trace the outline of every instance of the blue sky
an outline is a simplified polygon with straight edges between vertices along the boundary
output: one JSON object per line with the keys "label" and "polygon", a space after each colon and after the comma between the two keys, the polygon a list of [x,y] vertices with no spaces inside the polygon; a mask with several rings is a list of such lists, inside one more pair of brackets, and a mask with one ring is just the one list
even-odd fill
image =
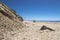
{"label": "blue sky", "polygon": [[7,6],[13,9],[17,12],[17,14],[22,16],[24,19],[25,20],[60,20],[60,0],[0,0],[0,1],[4,2]]}

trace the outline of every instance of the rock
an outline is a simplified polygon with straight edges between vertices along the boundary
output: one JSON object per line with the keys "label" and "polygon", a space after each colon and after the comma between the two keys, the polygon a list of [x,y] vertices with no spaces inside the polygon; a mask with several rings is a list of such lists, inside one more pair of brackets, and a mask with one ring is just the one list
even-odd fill
{"label": "rock", "polygon": [[40,30],[46,30],[47,29],[51,31],[55,31],[55,30],[48,27],[44,25],[43,25]]}
{"label": "rock", "polygon": [[22,23],[23,19],[23,18],[17,15],[16,12],[7,7],[6,5],[0,2],[0,40],[16,40],[14,39],[18,40],[16,34],[17,36],[22,28],[23,28],[24,24]]}

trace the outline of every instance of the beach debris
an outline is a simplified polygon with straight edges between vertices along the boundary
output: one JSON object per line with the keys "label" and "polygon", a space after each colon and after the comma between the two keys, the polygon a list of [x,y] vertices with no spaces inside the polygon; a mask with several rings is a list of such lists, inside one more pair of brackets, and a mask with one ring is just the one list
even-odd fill
{"label": "beach debris", "polygon": [[40,30],[46,30],[47,29],[51,31],[55,31],[55,30],[44,25],[43,25]]}

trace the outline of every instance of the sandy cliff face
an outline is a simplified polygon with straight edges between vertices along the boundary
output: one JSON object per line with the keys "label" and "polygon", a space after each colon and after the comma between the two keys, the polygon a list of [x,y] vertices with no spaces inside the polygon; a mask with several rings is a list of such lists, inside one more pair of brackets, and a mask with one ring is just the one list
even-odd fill
{"label": "sandy cliff face", "polygon": [[14,20],[18,19],[19,21],[23,21],[23,19],[20,15],[19,17],[14,10],[7,7],[5,4],[1,3],[0,4],[0,13],[1,13],[5,16],[6,16],[11,19]]}
{"label": "sandy cliff face", "polygon": [[23,22],[22,24],[23,18],[18,16],[15,11],[12,10],[8,8],[5,4],[1,3],[0,4],[0,40],[15,40],[17,36],[14,36],[18,34],[23,26]]}

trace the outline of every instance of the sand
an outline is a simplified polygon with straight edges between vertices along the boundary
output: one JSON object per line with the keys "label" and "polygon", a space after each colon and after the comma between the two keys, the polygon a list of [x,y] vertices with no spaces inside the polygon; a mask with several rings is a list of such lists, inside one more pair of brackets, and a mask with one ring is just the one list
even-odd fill
{"label": "sand", "polygon": [[[29,22],[25,21],[23,23],[27,26],[21,29],[24,31],[21,31],[20,35],[21,33],[20,38],[21,36],[20,40],[60,40],[60,22],[34,22],[36,23],[31,22],[27,21]],[[50,28],[55,30],[56,31],[44,30],[40,30],[42,26],[43,25],[44,25]]]}

